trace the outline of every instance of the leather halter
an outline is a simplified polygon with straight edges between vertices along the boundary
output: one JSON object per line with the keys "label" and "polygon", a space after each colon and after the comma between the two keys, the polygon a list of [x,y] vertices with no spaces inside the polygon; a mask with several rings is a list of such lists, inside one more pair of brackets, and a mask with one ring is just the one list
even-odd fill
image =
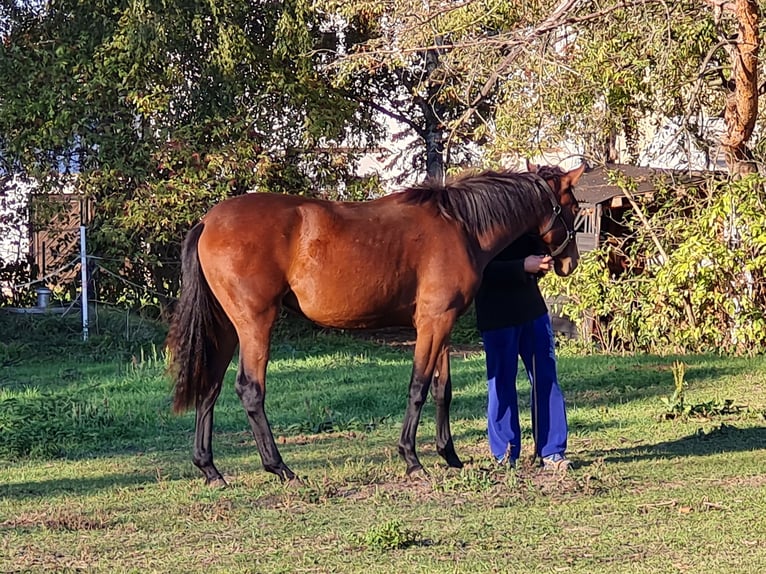
{"label": "leather halter", "polygon": [[536,185],[546,191],[552,206],[552,215],[549,219],[547,224],[544,230],[539,233],[540,237],[543,237],[552,230],[557,219],[560,219],[567,233],[567,236],[563,243],[550,252],[550,256],[554,258],[561,254],[573,239],[575,239],[576,233],[574,229],[570,229],[565,220],[561,216],[561,207],[546,181],[538,176],[535,180]]}

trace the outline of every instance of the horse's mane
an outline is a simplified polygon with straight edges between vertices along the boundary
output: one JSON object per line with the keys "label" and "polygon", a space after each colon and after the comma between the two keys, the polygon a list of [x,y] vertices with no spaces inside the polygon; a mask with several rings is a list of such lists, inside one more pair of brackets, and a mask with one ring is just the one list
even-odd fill
{"label": "horse's mane", "polygon": [[430,180],[404,190],[401,194],[401,201],[408,204],[434,204],[444,217],[455,220],[462,224],[467,232],[477,237],[483,235],[496,226],[526,228],[530,222],[530,217],[540,218],[551,210],[550,198],[541,186],[541,178],[558,177],[564,173],[557,167],[542,166],[537,173],[506,171],[491,171],[469,172],[450,178],[443,184]]}

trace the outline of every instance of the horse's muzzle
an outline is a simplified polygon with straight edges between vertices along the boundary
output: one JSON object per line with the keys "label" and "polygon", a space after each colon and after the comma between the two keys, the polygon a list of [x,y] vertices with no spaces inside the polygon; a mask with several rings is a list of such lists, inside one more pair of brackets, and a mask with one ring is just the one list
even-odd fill
{"label": "horse's muzzle", "polygon": [[576,258],[569,257],[554,259],[554,270],[557,275],[563,277],[569,276],[577,267],[578,261]]}

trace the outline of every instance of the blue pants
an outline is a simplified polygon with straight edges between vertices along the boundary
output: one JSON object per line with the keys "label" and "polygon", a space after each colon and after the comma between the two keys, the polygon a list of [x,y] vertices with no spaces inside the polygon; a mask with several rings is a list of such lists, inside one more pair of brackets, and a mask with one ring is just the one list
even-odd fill
{"label": "blue pants", "polygon": [[488,438],[491,452],[498,460],[509,454],[512,459],[518,459],[521,451],[521,436],[516,381],[518,366],[518,357],[521,356],[532,387],[531,399],[532,421],[536,455],[543,457],[566,452],[568,430],[564,398],[558,383],[553,334],[549,315],[547,313],[537,319],[518,326],[481,332],[486,359],[488,386]]}

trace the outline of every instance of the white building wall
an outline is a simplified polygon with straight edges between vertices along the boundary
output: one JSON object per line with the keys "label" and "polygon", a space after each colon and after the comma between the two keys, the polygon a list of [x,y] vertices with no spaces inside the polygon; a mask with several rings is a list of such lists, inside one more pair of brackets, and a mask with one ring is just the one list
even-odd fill
{"label": "white building wall", "polygon": [[15,176],[6,180],[0,180],[0,260],[7,264],[22,260],[29,252],[29,230],[28,207],[31,185]]}

